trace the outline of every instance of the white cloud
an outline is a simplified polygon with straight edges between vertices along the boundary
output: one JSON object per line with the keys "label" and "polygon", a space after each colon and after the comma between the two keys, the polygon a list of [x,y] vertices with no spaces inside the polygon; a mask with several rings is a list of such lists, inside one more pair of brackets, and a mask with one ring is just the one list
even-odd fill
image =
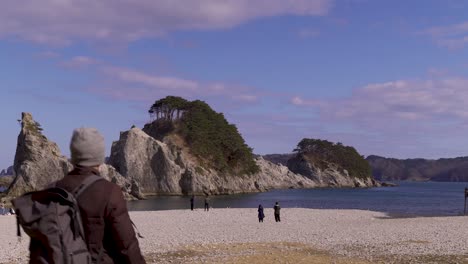
{"label": "white cloud", "polygon": [[226,85],[222,83],[214,83],[210,85],[209,84],[208,89],[211,91],[215,93],[217,93],[221,92],[221,93],[226,91],[227,89]]}
{"label": "white cloud", "polygon": [[468,43],[468,32],[466,36],[458,38],[444,39],[437,40],[437,43],[441,46],[445,47],[451,50],[455,50],[464,48]]}
{"label": "white cloud", "polygon": [[62,63],[63,66],[71,68],[77,68],[84,67],[96,64],[100,63],[99,62],[99,61],[93,58],[85,56],[75,56],[69,60]]}
{"label": "white cloud", "polygon": [[381,125],[386,123],[397,122],[438,122],[450,120],[461,122],[468,122],[468,106],[466,103],[468,100],[468,79],[453,77],[451,78],[425,80],[402,80],[390,82],[370,84],[355,90],[351,96],[347,98],[338,100],[323,100],[314,103],[314,100],[308,100],[297,97],[291,98],[291,103],[298,106],[310,106],[317,107],[324,119],[345,120],[356,123],[367,122]]}
{"label": "white cloud", "polygon": [[290,99],[290,103],[297,106],[318,106],[322,104],[322,102],[318,100],[307,100],[302,98],[298,96],[295,96]]}
{"label": "white cloud", "polygon": [[320,35],[320,31],[316,29],[304,28],[300,30],[299,29],[298,33],[297,33],[300,38],[311,38],[316,37]]}
{"label": "white cloud", "polygon": [[296,96],[291,99],[291,103],[294,105],[301,106],[299,105],[303,105],[303,101],[304,103],[303,99],[297,96]]}
{"label": "white cloud", "polygon": [[468,33],[468,21],[464,22],[447,26],[443,26],[433,27],[426,30],[422,33],[428,34],[434,37],[441,37],[458,35],[462,35]]}
{"label": "white cloud", "polygon": [[468,21],[466,21],[461,23],[445,26],[432,27],[423,31],[422,34],[431,36],[435,41],[439,45],[447,48],[452,50],[464,48],[468,43]]}
{"label": "white cloud", "polygon": [[250,102],[254,102],[258,100],[257,96],[248,94],[241,94],[239,95],[233,95],[232,98],[237,101]]}
{"label": "white cloud", "polygon": [[64,0],[22,0],[20,1],[2,1],[0,11],[0,37],[13,37],[44,44],[61,45],[69,44],[75,40],[122,41],[126,42],[151,37],[160,36],[175,30],[206,30],[230,28],[258,18],[283,15],[318,16],[326,15],[332,7],[332,0],[199,0],[182,1],[166,0],[99,0],[82,0],[78,1]]}
{"label": "white cloud", "polygon": [[60,54],[56,52],[52,51],[43,51],[38,53],[37,52],[36,57],[40,58],[49,59],[54,59],[60,57]]}
{"label": "white cloud", "polygon": [[298,97],[292,97],[290,103],[301,108],[301,112],[313,116],[318,114],[319,119],[310,124],[319,124],[324,129],[320,135],[313,129],[308,129],[318,138],[329,138],[358,147],[361,153],[400,157],[440,157],[467,154],[463,148],[467,142],[465,132],[468,125],[468,78],[452,77],[440,77],[431,79],[399,80],[390,82],[369,84],[354,90],[350,96],[338,99],[330,99],[317,101]]}
{"label": "white cloud", "polygon": [[192,80],[171,76],[164,76],[127,68],[115,67],[102,65],[97,69],[100,74],[100,84],[94,85],[92,89],[88,89],[89,92],[96,93],[108,98],[130,101],[143,102],[151,101],[156,98],[171,95],[181,96],[189,99],[194,98],[198,99],[203,98],[218,98],[220,102],[236,104],[249,104],[256,103],[259,99],[254,89],[238,85],[220,82],[203,82],[196,80]]}
{"label": "white cloud", "polygon": [[180,78],[171,77],[163,76],[157,76],[149,74],[134,70],[123,68],[110,67],[106,67],[102,69],[104,73],[123,82],[137,84],[167,90],[196,90],[199,88],[199,84],[197,82]]}
{"label": "white cloud", "polygon": [[448,69],[444,68],[429,68],[427,72],[429,76],[435,77],[439,77],[448,75],[449,71]]}

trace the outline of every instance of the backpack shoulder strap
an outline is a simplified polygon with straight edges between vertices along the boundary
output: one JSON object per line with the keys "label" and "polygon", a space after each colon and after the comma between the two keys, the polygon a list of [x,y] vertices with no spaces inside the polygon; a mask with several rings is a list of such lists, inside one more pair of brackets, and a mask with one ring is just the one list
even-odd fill
{"label": "backpack shoulder strap", "polygon": [[92,174],[93,175],[88,176],[80,185],[73,190],[73,195],[75,196],[76,200],[82,193],[84,191],[90,186],[97,181],[102,180],[104,180],[104,178],[100,176]]}

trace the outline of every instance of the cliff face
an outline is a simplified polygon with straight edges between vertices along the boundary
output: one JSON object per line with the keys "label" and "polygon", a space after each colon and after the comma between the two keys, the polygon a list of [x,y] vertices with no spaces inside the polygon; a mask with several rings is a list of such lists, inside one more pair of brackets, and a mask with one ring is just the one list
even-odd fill
{"label": "cliff face", "polygon": [[336,164],[330,163],[327,164],[326,168],[322,168],[310,161],[301,154],[297,154],[297,155],[289,159],[287,163],[289,169],[293,172],[304,176],[312,180],[322,187],[369,187],[380,186],[380,184],[371,177],[362,178],[352,177],[349,175],[348,171],[344,170],[340,170]]}
{"label": "cliff face", "polygon": [[2,191],[7,190],[7,189],[10,185],[13,180],[13,176],[11,175],[8,175],[0,177],[0,190]]}
{"label": "cliff face", "polygon": [[[158,140],[151,136],[151,131],[144,131],[138,128],[134,128],[121,134],[119,140],[113,143],[108,163],[100,167],[101,175],[110,181],[120,185],[128,199],[143,198],[143,194],[226,194],[265,191],[269,189],[290,188],[306,188],[334,186],[339,187],[363,187],[379,185],[371,179],[359,179],[350,177],[348,173],[331,164],[325,169],[321,169],[310,162],[293,157],[288,160],[288,167],[280,164],[275,164],[258,156],[254,161],[259,169],[257,173],[241,175],[232,175],[228,173],[221,173],[209,168],[201,166],[198,160],[191,155],[188,148],[182,139],[175,134],[164,136]],[[73,168],[66,157],[62,156],[58,147],[55,143],[48,140],[43,134],[39,124],[35,122],[29,113],[22,113],[22,127],[18,140],[18,144],[14,164],[14,178],[5,194],[9,197],[15,197],[26,192],[40,189],[61,178]]]}
{"label": "cliff face", "polygon": [[143,193],[149,194],[164,193],[181,193],[181,184],[178,183],[184,181],[183,176],[188,177],[185,173],[185,169],[181,163],[177,164],[176,160],[180,159],[175,155],[180,155],[175,151],[171,151],[167,145],[149,136],[141,130],[137,128],[133,128],[129,131],[120,133],[120,140],[113,142],[109,162],[119,172],[127,178],[139,183]]}
{"label": "cliff face", "polygon": [[257,158],[256,162],[260,168],[260,172],[252,175],[222,175],[210,169],[202,168],[189,153],[180,139],[173,135],[164,137],[163,141],[157,140],[138,128],[132,128],[131,130],[121,133],[119,140],[113,143],[109,162],[125,177],[140,183],[141,191],[145,194],[225,194],[262,191],[272,188],[288,188],[315,187],[316,183],[305,177],[290,172],[286,167],[277,165],[267,161],[262,158]]}
{"label": "cliff face", "polygon": [[258,182],[260,186],[269,186],[264,189],[296,188],[307,188],[320,187],[320,183],[302,175],[294,173],[287,167],[283,165],[273,163],[267,160],[262,157],[258,157],[256,160],[257,164],[260,168],[259,178]]}
{"label": "cliff face", "polygon": [[112,166],[108,164],[104,164],[100,166],[100,175],[109,181],[115,183],[121,187],[125,197],[128,200],[140,199],[144,199],[144,195],[141,192],[139,183],[133,180],[124,177]]}
{"label": "cliff face", "polygon": [[22,113],[21,130],[18,139],[13,168],[15,173],[13,181],[6,192],[7,196],[15,197],[27,192],[40,189],[45,187],[53,181],[60,179],[69,171],[70,166],[66,158],[60,154],[57,144],[51,142],[43,135],[39,124],[33,120],[32,115],[28,113]]}
{"label": "cliff face", "polygon": [[[51,183],[64,177],[73,167],[66,157],[62,155],[56,143],[50,141],[42,134],[42,130],[37,122],[33,120],[32,115],[28,113],[22,113],[22,118],[21,122],[22,126],[18,139],[14,163],[14,178],[6,192],[6,196],[10,198],[16,197],[26,192],[39,190],[44,188]],[[128,180],[123,177],[112,167],[108,165],[103,165],[100,169],[103,177],[120,185],[128,198],[133,197],[140,197],[137,184]]]}
{"label": "cliff face", "polygon": [[372,155],[366,158],[370,165],[371,165],[373,174],[376,179],[393,181],[397,180],[420,181],[455,181],[464,182],[468,181],[468,157],[463,157],[448,159],[429,160],[425,159],[407,159],[403,160],[390,158],[386,158]]}

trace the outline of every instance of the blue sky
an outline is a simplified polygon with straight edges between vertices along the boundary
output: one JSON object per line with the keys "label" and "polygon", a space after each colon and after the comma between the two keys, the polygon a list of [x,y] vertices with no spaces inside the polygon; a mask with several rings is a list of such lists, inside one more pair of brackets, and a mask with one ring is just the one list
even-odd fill
{"label": "blue sky", "polygon": [[49,139],[58,143],[64,155],[69,155],[68,144],[73,129],[82,126],[96,127],[105,135],[108,151],[121,132],[135,125],[142,127],[148,120],[147,109],[156,100],[169,95],[205,100],[217,111],[225,114],[229,122],[236,124],[246,141],[258,154],[290,152],[303,137],[326,139],[354,146],[363,156],[372,154],[400,158],[431,158],[468,156],[468,2],[463,0],[424,0],[402,1],[364,0],[227,0],[223,1],[207,0],[170,1],[166,0],[112,1],[24,0],[20,3],[8,0],[0,2],[0,82],[2,134],[0,138],[0,170],[13,163],[21,112],[31,112]]}

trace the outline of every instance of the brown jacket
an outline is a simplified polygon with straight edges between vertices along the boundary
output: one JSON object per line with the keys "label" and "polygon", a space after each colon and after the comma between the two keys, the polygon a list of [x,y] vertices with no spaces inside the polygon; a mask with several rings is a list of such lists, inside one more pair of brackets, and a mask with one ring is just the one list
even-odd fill
{"label": "brown jacket", "polygon": [[[108,181],[101,180],[96,182],[90,186],[82,193],[78,199],[87,244],[94,262],[103,248],[101,263],[105,264],[110,263],[129,263],[136,264],[145,263],[140,250],[138,242],[128,212],[121,188],[117,185]],[[97,174],[99,173],[89,168],[77,167],[60,181],[58,181],[56,186],[63,188],[71,192],[90,174]]]}

